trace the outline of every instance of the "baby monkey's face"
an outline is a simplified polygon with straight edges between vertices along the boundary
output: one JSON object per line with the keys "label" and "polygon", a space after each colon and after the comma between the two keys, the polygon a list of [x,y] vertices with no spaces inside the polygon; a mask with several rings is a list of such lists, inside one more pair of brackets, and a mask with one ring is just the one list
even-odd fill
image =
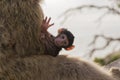
{"label": "baby monkey's face", "polygon": [[55,39],[54,41],[56,46],[61,48],[67,46],[68,46],[69,42],[67,36],[64,34],[59,34]]}

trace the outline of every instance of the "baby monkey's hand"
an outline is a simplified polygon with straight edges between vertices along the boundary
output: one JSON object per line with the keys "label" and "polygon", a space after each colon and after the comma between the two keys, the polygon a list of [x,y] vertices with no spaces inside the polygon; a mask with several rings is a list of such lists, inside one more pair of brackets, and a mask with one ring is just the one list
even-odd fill
{"label": "baby monkey's hand", "polygon": [[45,18],[42,23],[41,27],[44,28],[42,29],[47,31],[48,28],[54,25],[54,23],[50,24],[50,22],[51,18],[45,17]]}

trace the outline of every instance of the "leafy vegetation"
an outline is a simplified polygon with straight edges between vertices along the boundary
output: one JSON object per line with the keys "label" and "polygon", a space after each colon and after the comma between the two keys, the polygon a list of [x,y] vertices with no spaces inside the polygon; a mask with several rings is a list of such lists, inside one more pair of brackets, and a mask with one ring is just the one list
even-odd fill
{"label": "leafy vegetation", "polygon": [[106,65],[120,58],[120,51],[116,52],[110,54],[104,58],[95,58],[94,61],[95,62],[101,65],[102,66]]}

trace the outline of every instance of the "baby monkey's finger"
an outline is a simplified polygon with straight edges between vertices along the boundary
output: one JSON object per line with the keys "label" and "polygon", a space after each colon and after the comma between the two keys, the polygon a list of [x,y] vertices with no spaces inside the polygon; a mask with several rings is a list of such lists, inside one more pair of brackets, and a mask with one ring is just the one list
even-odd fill
{"label": "baby monkey's finger", "polygon": [[47,15],[44,20],[46,23],[47,19]]}
{"label": "baby monkey's finger", "polygon": [[50,27],[54,25],[55,24],[53,23],[48,26]]}
{"label": "baby monkey's finger", "polygon": [[51,17],[50,17],[47,22],[49,25],[49,23],[51,19]]}

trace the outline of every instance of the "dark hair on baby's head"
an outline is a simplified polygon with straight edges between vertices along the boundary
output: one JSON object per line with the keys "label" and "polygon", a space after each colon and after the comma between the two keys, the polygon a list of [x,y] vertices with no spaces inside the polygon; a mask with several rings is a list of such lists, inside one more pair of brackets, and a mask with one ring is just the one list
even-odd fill
{"label": "dark hair on baby's head", "polygon": [[69,44],[68,45],[63,47],[63,48],[67,48],[71,46],[72,46],[72,45],[74,41],[74,36],[71,32],[64,28],[61,29],[60,28],[58,32],[61,34],[65,34],[66,35],[69,42]]}

